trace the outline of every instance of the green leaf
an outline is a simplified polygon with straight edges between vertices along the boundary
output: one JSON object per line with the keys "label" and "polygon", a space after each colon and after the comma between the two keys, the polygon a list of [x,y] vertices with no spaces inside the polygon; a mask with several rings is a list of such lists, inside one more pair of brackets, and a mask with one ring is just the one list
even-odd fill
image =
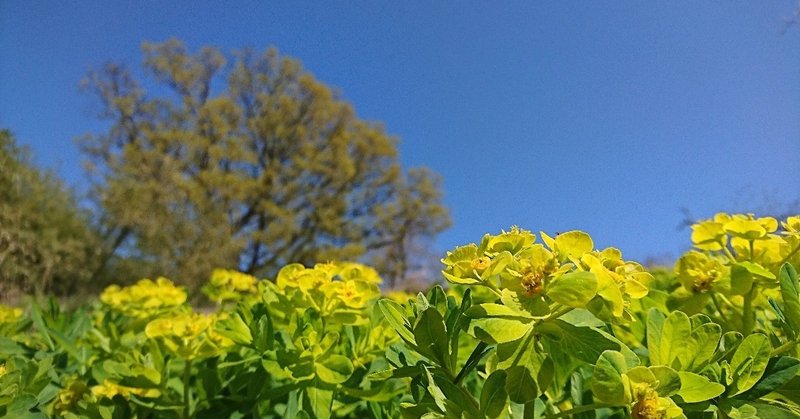
{"label": "green leaf", "polygon": [[757,276],[769,279],[776,279],[776,276],[771,272],[758,263],[746,261],[735,263],[735,266],[738,266],[746,270],[750,273]]}
{"label": "green leaf", "polygon": [[447,333],[443,317],[435,307],[428,307],[421,315],[414,329],[414,337],[420,353],[437,362],[442,366],[447,366],[449,361],[449,349]]}
{"label": "green leaf", "polygon": [[690,363],[687,343],[691,338],[691,324],[688,316],[684,313],[680,311],[674,311],[664,320],[658,351],[661,359],[657,362],[651,359],[651,364],[656,365],[665,365],[670,366],[678,370],[682,370]]}
{"label": "green leaf", "polygon": [[687,403],[696,403],[712,399],[720,395],[725,391],[725,387],[721,384],[710,381],[707,377],[697,374],[685,371],[678,371],[681,383],[681,387],[677,394]]}
{"label": "green leaf", "polygon": [[321,381],[332,384],[339,384],[344,382],[352,375],[354,368],[352,363],[349,358],[341,355],[333,354],[324,359],[325,360],[315,362],[314,365],[315,372],[317,376]]}
{"label": "green leaf", "polygon": [[426,366],[424,370],[427,381],[427,388],[428,392],[433,398],[436,405],[442,412],[446,412],[447,409],[446,404],[446,398],[444,394],[440,388],[439,388],[429,370]]}
{"label": "green leaf", "polygon": [[663,327],[666,317],[657,308],[651,308],[648,313],[646,334],[647,338],[647,344],[650,362],[653,365],[661,365],[666,363],[662,360],[666,357],[666,353],[662,358],[661,347],[661,340],[663,331]]}
{"label": "green leaf", "polygon": [[511,401],[522,404],[526,403],[535,399],[540,394],[540,390],[532,375],[531,371],[527,368],[523,366],[515,366],[506,370],[507,375],[506,379],[505,388]]}
{"label": "green leaf", "polygon": [[744,401],[736,399],[723,399],[720,404],[720,409],[729,417],[735,419],[743,418],[750,419],[796,419],[800,414],[800,410],[795,406],[788,405],[774,400],[766,400]]}
{"label": "green leaf", "polygon": [[781,291],[781,296],[784,304],[783,311],[787,321],[794,332],[796,336],[800,336],[800,287],[796,270],[790,263],[784,263],[780,269],[779,280]]}
{"label": "green leaf", "polygon": [[601,354],[594,366],[591,385],[593,395],[596,399],[608,404],[613,405],[622,406],[627,405],[631,402],[630,387],[629,379],[625,374],[628,370],[627,364],[625,358],[621,353],[614,351],[606,351]]}
{"label": "green leaf", "polygon": [[442,371],[435,371],[434,379],[445,396],[445,401],[446,407],[445,411],[448,416],[454,415],[460,417],[480,417],[480,407],[478,401],[467,391],[461,386],[456,385],[452,383],[450,378],[440,373]]}
{"label": "green leaf", "polygon": [[586,271],[579,271],[565,274],[559,277],[554,280],[547,286],[546,295],[554,301],[569,307],[584,307],[597,293],[598,282],[596,277],[593,273]]}
{"label": "green leaf", "polygon": [[4,337],[0,337],[0,353],[7,356],[16,355],[21,355],[25,353],[24,349],[16,342],[8,338]]}
{"label": "green leaf", "polygon": [[215,329],[215,332],[230,339],[236,343],[245,345],[249,345],[253,340],[251,332],[249,328],[242,318],[239,313],[232,313],[226,318],[217,321]]}
{"label": "green leaf", "polygon": [[610,350],[623,352],[626,361],[632,366],[638,363],[638,358],[623,344],[604,332],[588,327],[577,327],[557,319],[541,323],[537,327],[537,332],[555,343],[555,347],[563,349],[568,348],[569,355],[592,365],[604,351]]}
{"label": "green leaf", "polygon": [[480,397],[480,402],[481,414],[486,417],[495,418],[502,414],[508,400],[508,394],[505,388],[507,373],[503,370],[498,370],[491,373],[484,383]]}
{"label": "green leaf", "polygon": [[491,303],[485,303],[483,304],[475,305],[466,310],[465,315],[472,319],[478,319],[495,317],[525,321],[533,319],[528,312],[514,309],[506,305]]}
{"label": "green leaf", "polygon": [[730,363],[733,373],[733,385],[729,388],[728,393],[731,397],[740,394],[754,386],[761,378],[767,366],[772,348],[767,337],[762,334],[754,334],[745,338],[735,351]]}
{"label": "green leaf", "polygon": [[414,345],[415,341],[410,324],[403,314],[404,312],[403,307],[399,304],[391,300],[385,298],[378,301],[378,305],[386,320],[405,341]]}
{"label": "green leaf", "polygon": [[679,391],[681,387],[681,379],[677,372],[672,368],[665,366],[652,366],[648,368],[653,374],[656,380],[656,384],[654,387],[659,396],[663,397],[667,397],[671,396]]}
{"label": "green leaf", "polygon": [[502,318],[484,318],[480,319],[474,319],[470,321],[468,332],[479,340],[491,344],[495,344],[513,341],[519,339],[527,333],[532,327],[532,323]]}
{"label": "green leaf", "polygon": [[800,376],[794,376],[786,383],[776,390],[776,394],[777,393],[796,404],[800,405]]}
{"label": "green leaf", "polygon": [[[305,388],[306,403],[307,402],[313,417],[320,419],[329,419],[331,415],[331,410],[333,399],[333,391],[331,390],[313,386]],[[305,403],[304,406],[304,411],[305,410]]]}
{"label": "green leaf", "polygon": [[5,417],[12,418],[18,417],[21,415],[28,413],[28,411],[37,405],[37,398],[33,395],[28,393],[16,396],[13,400],[7,407],[6,413]]}
{"label": "green leaf", "polygon": [[743,400],[753,400],[758,399],[774,391],[778,390],[787,383],[800,372],[800,360],[792,357],[782,356],[783,357],[771,358],[769,361],[762,377],[751,389],[736,397]]}
{"label": "green leaf", "polygon": [[713,359],[715,353],[722,335],[722,330],[720,326],[714,323],[706,323],[692,329],[686,361],[688,365],[682,366],[687,370],[699,371],[709,362]]}
{"label": "green leaf", "polygon": [[735,264],[731,266],[730,275],[731,285],[730,289],[731,293],[738,295],[743,295],[747,293],[751,290],[754,280],[753,274],[747,269],[739,264]]}

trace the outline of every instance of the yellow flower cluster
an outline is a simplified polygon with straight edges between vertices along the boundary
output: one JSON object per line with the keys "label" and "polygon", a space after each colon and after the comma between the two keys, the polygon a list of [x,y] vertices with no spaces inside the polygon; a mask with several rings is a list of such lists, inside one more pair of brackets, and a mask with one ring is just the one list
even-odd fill
{"label": "yellow flower cluster", "polygon": [[97,398],[107,398],[111,399],[115,396],[119,395],[127,399],[129,399],[131,395],[148,398],[158,398],[162,393],[157,389],[147,389],[124,386],[113,382],[109,380],[105,380],[102,385],[93,386],[91,389],[92,394]]}
{"label": "yellow flower cluster", "polygon": [[374,269],[360,264],[349,262],[342,263],[325,263],[317,264],[312,268],[307,268],[300,264],[290,264],[281,269],[277,276],[276,284],[278,288],[286,294],[299,293],[300,297],[298,302],[303,302],[324,312],[329,312],[339,307],[354,309],[362,309],[367,307],[368,302],[380,296],[380,291],[378,285],[382,282],[380,277]]}
{"label": "yellow flower cluster", "polygon": [[13,323],[21,319],[23,315],[23,310],[19,308],[11,307],[0,305],[0,324],[5,323]]}
{"label": "yellow flower cluster", "polygon": [[257,283],[257,279],[250,275],[233,270],[221,269],[215,269],[212,273],[208,284],[203,288],[203,292],[213,301],[220,303],[227,301],[238,301],[243,298],[256,296],[258,292]]}
{"label": "yellow flower cluster", "polygon": [[140,318],[148,318],[162,313],[171,311],[181,306],[186,302],[187,294],[182,288],[176,286],[168,279],[160,277],[155,281],[148,279],[143,279],[128,287],[121,287],[114,285],[107,287],[100,296],[101,302],[108,306],[113,310],[131,317]]}
{"label": "yellow flower cluster", "polygon": [[63,389],[59,391],[55,400],[53,408],[58,413],[67,412],[73,410],[77,404],[89,390],[85,383],[79,380],[74,380]]}
{"label": "yellow flower cluster", "polygon": [[[233,341],[215,332],[214,327],[219,317],[214,315],[206,315],[195,313],[183,313],[175,316],[159,318],[149,322],[145,328],[145,334],[148,338],[160,340],[166,349],[175,354],[186,359],[193,359],[202,358],[214,355],[224,349],[233,346]],[[223,313],[219,316],[227,315]]]}
{"label": "yellow flower cluster", "polygon": [[729,288],[729,279],[726,283],[726,278],[729,277],[730,268],[725,264],[726,260],[720,257],[696,251],[690,251],[685,254],[677,261],[675,269],[677,277],[685,289],[689,290],[694,293],[704,293],[714,288]]}
{"label": "yellow flower cluster", "polygon": [[0,377],[6,374],[7,370],[5,364],[0,364]]}
{"label": "yellow flower cluster", "polygon": [[474,285],[483,285],[502,293],[512,292],[515,297],[539,299],[547,295],[549,286],[568,273],[587,272],[594,274],[597,295],[606,301],[611,314],[618,317],[623,315],[624,309],[630,299],[643,298],[648,292],[647,285],[653,277],[640,264],[622,259],[622,254],[618,249],[612,248],[596,251],[591,237],[583,231],[571,231],[551,237],[541,232],[543,244],[535,243],[537,237],[532,232],[514,227],[509,231],[496,236],[486,235],[479,245],[472,244],[460,247],[451,252],[442,260],[445,266],[443,274],[448,281],[455,284]]}
{"label": "yellow flower cluster", "polygon": [[744,269],[761,279],[774,279],[783,262],[800,263],[800,216],[791,216],[781,223],[773,217],[756,218],[753,214],[733,214],[719,213],[710,219],[702,220],[693,225],[691,239],[696,249],[686,253],[676,262],[675,272],[684,288],[694,293],[701,293],[713,289],[725,293],[731,292],[731,269],[735,266],[740,270]]}

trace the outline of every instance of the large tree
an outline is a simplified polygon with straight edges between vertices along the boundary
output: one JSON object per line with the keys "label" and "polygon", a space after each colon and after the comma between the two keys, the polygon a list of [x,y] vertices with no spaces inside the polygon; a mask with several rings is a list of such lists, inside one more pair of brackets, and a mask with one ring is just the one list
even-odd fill
{"label": "large tree", "polygon": [[[144,71],[150,78],[141,83],[123,65],[109,64],[89,74],[85,85],[99,97],[104,118],[110,121],[109,130],[82,139],[82,149],[89,157],[96,184],[95,195],[116,254],[133,257],[156,273],[170,276],[191,286],[203,281],[212,267],[236,267],[255,274],[271,276],[280,265],[293,262],[310,263],[338,259],[356,259],[378,253],[394,257],[410,236],[433,236],[449,225],[448,213],[442,204],[438,181],[428,170],[413,170],[407,175],[398,164],[396,142],[380,125],[359,119],[351,106],[292,59],[280,56],[273,48],[259,54],[248,49],[228,57],[215,48],[205,47],[191,54],[181,42],[173,39],[163,43],[143,43]],[[396,264],[387,264],[390,276],[403,277]]]}
{"label": "large tree", "polygon": [[91,280],[98,258],[99,241],[89,223],[89,215],[78,206],[71,190],[49,172],[38,169],[31,161],[29,153],[25,148],[19,146],[9,131],[0,129],[0,295],[9,295],[15,292],[33,292],[40,297],[47,293],[58,294],[72,294],[94,290]]}

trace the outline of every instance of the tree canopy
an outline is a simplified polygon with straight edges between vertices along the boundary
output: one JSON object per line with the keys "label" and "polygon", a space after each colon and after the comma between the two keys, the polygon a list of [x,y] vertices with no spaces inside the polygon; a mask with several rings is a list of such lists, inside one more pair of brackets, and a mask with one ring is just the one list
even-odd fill
{"label": "tree canopy", "polygon": [[309,264],[331,260],[353,260],[370,256],[395,259],[382,265],[392,278],[401,280],[407,268],[404,249],[416,238],[433,236],[449,226],[449,214],[442,203],[439,178],[427,168],[404,171],[398,162],[396,142],[379,124],[359,119],[351,105],[304,69],[299,62],[270,49],[260,54],[248,49],[227,56],[214,47],[205,47],[192,54],[179,40],[143,44],[144,69],[149,78],[139,81],[127,67],[111,63],[89,74],[84,85],[98,96],[102,109],[101,116],[111,122],[105,132],[87,135],[80,142],[94,180],[94,193],[111,246],[118,254],[148,265],[153,274],[168,275],[188,285],[203,282],[214,267],[235,267],[250,273],[271,276],[277,267],[294,262]]}
{"label": "tree canopy", "polygon": [[71,190],[49,172],[39,171],[31,161],[27,150],[17,145],[15,139],[9,131],[0,129],[0,214],[0,294],[16,291],[32,291],[40,296],[46,293],[62,294],[79,292],[90,280],[95,270],[99,246],[98,239],[89,224],[89,214],[79,208]]}

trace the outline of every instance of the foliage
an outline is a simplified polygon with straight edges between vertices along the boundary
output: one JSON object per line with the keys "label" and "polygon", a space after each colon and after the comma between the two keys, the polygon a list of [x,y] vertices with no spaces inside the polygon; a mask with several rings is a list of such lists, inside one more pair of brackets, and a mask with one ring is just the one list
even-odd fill
{"label": "foliage", "polygon": [[274,281],[261,281],[236,271],[216,270],[205,290],[221,304],[215,313],[198,313],[186,304],[186,292],[163,277],[153,281],[146,278],[128,287],[111,286],[102,295],[98,304],[70,313],[62,312],[55,303],[44,309],[34,305],[24,318],[20,309],[1,308],[0,320],[0,416],[7,417],[219,417],[317,417],[344,416],[361,417],[378,412],[391,416],[392,402],[405,388],[402,380],[369,381],[367,374],[388,368],[383,354],[397,337],[373,305],[379,294],[380,278],[375,270],[355,263],[329,263],[307,268],[295,263],[281,269]]}
{"label": "foliage", "polygon": [[449,226],[449,215],[442,203],[438,177],[427,169],[414,169],[404,174],[397,160],[396,141],[377,124],[359,120],[351,106],[292,59],[280,56],[273,48],[261,54],[246,50],[227,58],[218,50],[209,46],[192,55],[178,40],[143,45],[144,69],[156,83],[139,83],[126,68],[112,63],[89,75],[85,85],[99,97],[103,115],[111,124],[106,132],[87,136],[80,144],[92,163],[98,201],[113,246],[120,246],[119,254],[137,261],[134,265],[121,267],[146,276],[166,275],[195,290],[197,278],[206,278],[215,267],[240,268],[250,274],[273,276],[282,265],[297,262],[309,265],[329,260],[354,260],[370,252],[392,262],[380,268],[392,278],[401,280],[408,265],[405,248],[414,237],[431,237]]}
{"label": "foliage", "polygon": [[[664,274],[654,277],[635,262],[625,261],[618,249],[594,250],[590,236],[577,230],[551,237],[541,232],[543,244],[537,244],[535,234],[516,228],[496,236],[486,235],[480,243],[456,248],[442,260],[446,267],[443,274],[450,283],[469,287],[460,305],[436,289],[405,307],[386,299],[379,303],[408,350],[422,359],[393,369],[393,376],[410,376],[414,402],[400,404],[404,417],[619,417],[624,414],[634,418],[729,417],[790,418],[800,414],[800,402],[794,393],[800,368],[797,346],[800,323],[800,287],[794,267],[800,247],[800,217],[788,217],[779,233],[776,219],[720,214],[693,227],[692,240],[696,247],[677,262],[672,284]],[[459,362],[460,341],[477,339],[466,362]],[[478,303],[470,300],[471,290],[490,290],[495,298]]]}
{"label": "foliage", "polygon": [[589,234],[573,230],[553,237],[516,228],[449,251],[442,261],[450,290],[435,286],[425,294],[380,293],[378,271],[356,263],[289,264],[281,269],[272,281],[257,281],[252,275],[217,269],[203,291],[220,304],[214,313],[195,313],[186,303],[185,291],[165,279],[145,280],[125,288],[109,287],[96,305],[65,314],[54,303],[45,308],[33,306],[28,313],[8,308],[0,311],[0,414],[15,417],[213,417],[598,418],[792,418],[800,415],[798,343],[800,339],[800,283],[794,265],[800,237],[800,217],[777,220],[746,215],[719,214],[694,226],[694,247],[677,262],[674,275],[649,272],[614,248],[596,249]]}
{"label": "foliage", "polygon": [[89,224],[88,217],[78,206],[71,191],[50,173],[40,171],[31,163],[27,150],[19,147],[10,132],[3,130],[0,134],[0,214],[0,292],[33,290],[38,296],[47,293],[63,294],[75,292],[90,282],[97,257],[98,240]]}

